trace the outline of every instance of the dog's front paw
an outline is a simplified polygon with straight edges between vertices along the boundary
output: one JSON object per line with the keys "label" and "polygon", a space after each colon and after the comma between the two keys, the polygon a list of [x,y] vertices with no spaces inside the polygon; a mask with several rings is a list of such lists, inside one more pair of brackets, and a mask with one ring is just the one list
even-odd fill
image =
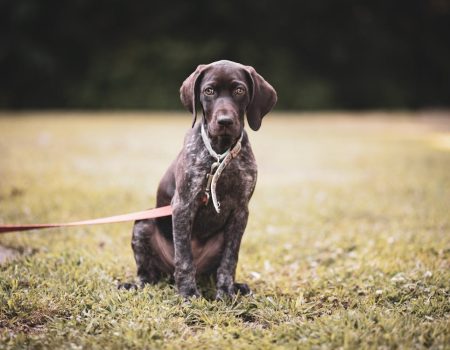
{"label": "dog's front paw", "polygon": [[196,298],[200,298],[201,296],[200,292],[198,291],[197,287],[193,286],[194,287],[187,287],[181,288],[178,290],[179,294],[185,298],[185,299]]}
{"label": "dog's front paw", "polygon": [[218,300],[227,300],[232,299],[236,294],[233,285],[232,285],[227,288],[228,287],[221,287],[217,288],[216,296],[215,299]]}
{"label": "dog's front paw", "polygon": [[250,295],[252,292],[248,285],[245,283],[234,283],[234,292],[243,295]]}
{"label": "dog's front paw", "polygon": [[219,287],[217,290],[216,296],[216,300],[225,300],[230,299],[234,297],[238,294],[243,295],[249,295],[252,293],[250,288],[249,287],[246,283],[234,283],[230,286],[226,287]]}
{"label": "dog's front paw", "polygon": [[138,285],[134,283],[130,283],[126,282],[127,283],[119,283],[118,285],[118,289],[132,290],[136,290],[138,289]]}

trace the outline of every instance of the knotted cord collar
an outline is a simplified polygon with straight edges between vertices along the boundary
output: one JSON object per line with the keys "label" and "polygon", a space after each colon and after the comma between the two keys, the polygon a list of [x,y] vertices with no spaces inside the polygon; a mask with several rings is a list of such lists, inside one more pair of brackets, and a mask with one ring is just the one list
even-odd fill
{"label": "knotted cord collar", "polygon": [[213,149],[203,123],[201,125],[201,134],[203,142],[206,148],[211,156],[216,159],[216,162],[212,164],[211,169],[211,173],[207,175],[207,184],[205,193],[206,195],[206,205],[209,200],[210,192],[212,198],[214,207],[217,213],[220,213],[220,204],[217,199],[216,190],[217,183],[221,174],[226,166],[238,155],[241,149],[241,143],[243,136],[243,131],[240,137],[234,146],[230,148],[221,154],[216,153]]}

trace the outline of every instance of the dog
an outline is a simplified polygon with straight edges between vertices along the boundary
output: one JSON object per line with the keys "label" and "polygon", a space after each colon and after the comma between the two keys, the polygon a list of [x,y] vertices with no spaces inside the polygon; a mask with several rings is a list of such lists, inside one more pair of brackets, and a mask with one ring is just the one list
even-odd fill
{"label": "dog", "polygon": [[[230,61],[222,60],[210,64],[200,65],[183,83],[180,89],[181,102],[193,115],[192,128],[187,132],[182,149],[161,180],[157,192],[157,207],[172,205],[172,217],[143,220],[135,222],[132,235],[132,247],[137,267],[137,274],[140,285],[153,284],[166,276],[173,276],[178,293],[185,298],[200,296],[195,277],[201,275],[213,275],[216,282],[216,299],[232,298],[236,293],[247,294],[251,291],[246,283],[235,283],[235,274],[241,241],[249,215],[248,205],[255,188],[257,177],[257,166],[244,125],[245,114],[250,128],[256,131],[260,128],[263,117],[271,110],[277,101],[276,91],[254,68]],[[203,110],[202,122],[196,123],[198,109]]]}

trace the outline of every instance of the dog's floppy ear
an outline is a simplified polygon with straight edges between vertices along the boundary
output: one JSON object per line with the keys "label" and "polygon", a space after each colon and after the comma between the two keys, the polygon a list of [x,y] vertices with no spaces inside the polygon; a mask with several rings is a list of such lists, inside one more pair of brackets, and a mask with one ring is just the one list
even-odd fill
{"label": "dog's floppy ear", "polygon": [[246,111],[248,123],[252,130],[257,131],[260,127],[262,122],[262,118],[273,108],[277,101],[277,94],[274,88],[260,75],[256,72],[254,68],[250,66],[245,66],[246,70],[250,77],[252,88],[249,104]]}
{"label": "dog's floppy ear", "polygon": [[206,69],[207,65],[199,65],[196,69],[189,77],[185,79],[180,89],[180,98],[182,103],[193,115],[193,120],[192,127],[194,126],[196,121],[197,115],[197,103],[198,97],[197,95],[198,85],[200,81],[200,77],[205,69]]}

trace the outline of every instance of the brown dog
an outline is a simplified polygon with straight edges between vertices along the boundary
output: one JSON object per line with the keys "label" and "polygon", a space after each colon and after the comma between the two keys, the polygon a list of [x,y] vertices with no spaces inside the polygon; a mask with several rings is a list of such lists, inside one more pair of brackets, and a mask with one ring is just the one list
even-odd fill
{"label": "brown dog", "polygon": [[[241,240],[248,220],[248,204],[256,185],[257,167],[244,126],[244,115],[253,130],[259,130],[263,116],[269,112],[277,101],[276,92],[253,68],[229,61],[219,61],[206,65],[200,65],[184,82],[180,90],[182,104],[194,115],[193,127],[186,135],[183,148],[160,182],[157,194],[157,207],[172,205],[173,217],[137,221],[133,229],[132,246],[137,266],[137,273],[141,283],[156,283],[162,276],[174,274],[177,289],[183,297],[199,296],[196,281],[196,274],[215,274],[217,282],[217,299],[233,296],[239,290],[243,295],[250,291],[246,284],[235,283],[235,274]],[[195,125],[198,107],[203,111],[202,121]]]}

